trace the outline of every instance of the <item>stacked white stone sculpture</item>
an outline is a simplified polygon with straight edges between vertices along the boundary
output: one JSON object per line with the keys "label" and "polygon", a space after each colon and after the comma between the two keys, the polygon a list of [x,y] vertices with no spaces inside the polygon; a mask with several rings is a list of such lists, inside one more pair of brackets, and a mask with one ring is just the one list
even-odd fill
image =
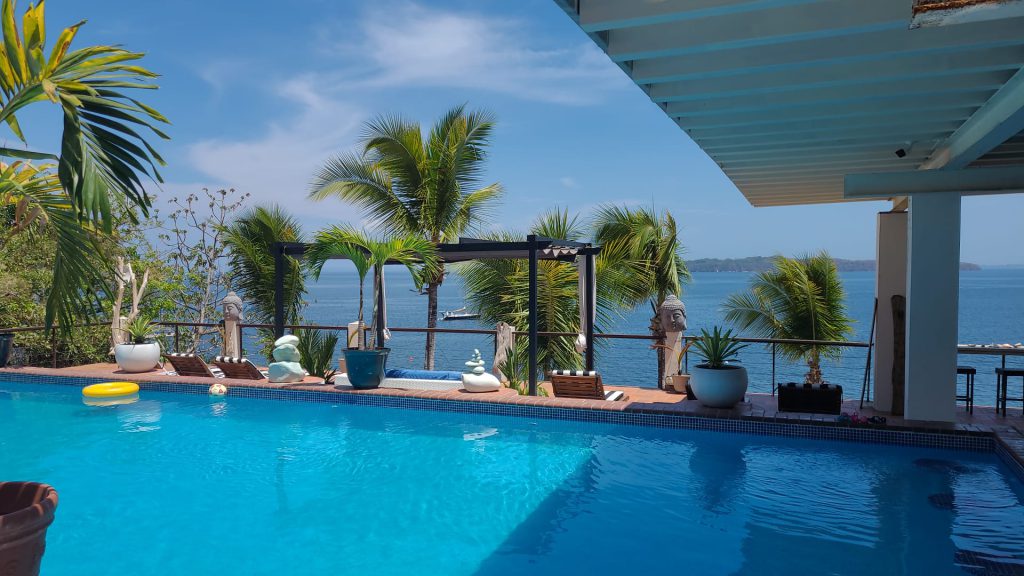
{"label": "stacked white stone sculpture", "polygon": [[299,341],[298,337],[293,335],[285,335],[274,342],[273,356],[275,361],[268,366],[268,381],[274,383],[289,383],[298,382],[304,379],[305,373],[300,364],[301,358],[296,346]]}
{"label": "stacked white stone sculpture", "polygon": [[484,368],[484,363],[478,349],[474,349],[473,357],[468,361],[464,363],[471,371],[462,375],[463,388],[468,392],[492,392],[501,389],[501,384],[497,377],[486,372]]}

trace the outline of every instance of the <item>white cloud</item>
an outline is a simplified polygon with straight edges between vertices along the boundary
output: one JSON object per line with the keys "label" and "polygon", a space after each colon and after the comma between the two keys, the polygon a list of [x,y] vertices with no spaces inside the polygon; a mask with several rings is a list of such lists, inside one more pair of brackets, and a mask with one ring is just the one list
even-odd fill
{"label": "white cloud", "polygon": [[[528,28],[521,22],[435,9],[405,2],[375,4],[355,22],[348,21],[320,29],[318,68],[303,71],[276,85],[274,94],[282,103],[257,137],[240,139],[221,136],[190,143],[185,152],[190,165],[210,181],[201,184],[211,188],[228,187],[252,194],[251,204],[275,202],[287,206],[292,212],[319,221],[357,220],[360,211],[339,202],[314,203],[306,200],[309,181],[328,157],[357,145],[359,126],[374,113],[384,112],[375,108],[375,97],[397,87],[478,90],[505,94],[523,99],[569,104],[593,102],[609,91],[630,83],[589,41],[576,46],[545,49],[533,48]],[[243,72],[252,73],[253,65],[240,60],[208,61],[197,73],[211,88],[215,97],[242,89],[257,90],[269,84],[246,84]],[[342,45],[331,45],[323,39],[340,37],[351,38]],[[578,186],[571,177],[559,180],[567,189]],[[187,185],[171,183],[167,186],[178,191]],[[263,70],[263,75],[274,75],[274,70]],[[294,107],[291,115],[284,106]]]}
{"label": "white cloud", "polygon": [[573,177],[564,176],[559,179],[559,183],[565,188],[570,189],[575,189],[580,187],[578,183]]}
{"label": "white cloud", "polygon": [[368,115],[356,105],[321,94],[315,88],[315,79],[300,77],[285,83],[277,90],[282,99],[296,104],[301,108],[295,116],[269,122],[263,135],[250,140],[211,139],[200,141],[189,146],[187,154],[190,164],[198,171],[212,179],[211,185],[232,187],[239,191],[252,193],[253,203],[279,203],[300,214],[322,216],[327,212],[346,219],[357,213],[351,207],[329,201],[319,204],[305,200],[313,174],[327,158],[355,144],[359,126]]}
{"label": "white cloud", "polygon": [[600,99],[605,92],[631,85],[623,74],[589,41],[566,47],[542,49],[533,46],[539,41],[531,37],[529,27],[522,22],[427,8],[410,2],[376,4],[354,28],[361,33],[355,39],[335,46],[342,52],[366,63],[348,70],[340,80],[351,88],[418,86],[474,89],[502,93],[525,99],[568,104],[592,103]]}

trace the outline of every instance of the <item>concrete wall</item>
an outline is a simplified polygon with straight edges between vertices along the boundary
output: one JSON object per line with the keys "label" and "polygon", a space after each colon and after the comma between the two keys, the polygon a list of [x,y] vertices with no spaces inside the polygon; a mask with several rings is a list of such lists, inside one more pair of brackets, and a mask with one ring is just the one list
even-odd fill
{"label": "concrete wall", "polygon": [[906,295],[907,272],[908,224],[908,216],[906,212],[883,212],[878,214],[877,223],[876,261],[877,265],[875,294],[878,302],[875,336],[876,348],[874,352],[874,407],[878,410],[892,412],[893,325],[891,306],[892,295]]}

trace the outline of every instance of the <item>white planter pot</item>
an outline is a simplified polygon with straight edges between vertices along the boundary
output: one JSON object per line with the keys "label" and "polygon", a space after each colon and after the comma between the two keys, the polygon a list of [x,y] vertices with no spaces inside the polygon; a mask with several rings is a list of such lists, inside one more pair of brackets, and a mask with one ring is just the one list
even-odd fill
{"label": "white planter pot", "polygon": [[667,385],[672,387],[677,393],[684,394],[686,393],[686,385],[690,382],[691,374],[677,374],[675,375],[670,375],[666,377]]}
{"label": "white planter pot", "polygon": [[155,342],[141,344],[116,344],[114,352],[116,361],[119,367],[123,372],[134,373],[147,372],[158,366],[161,351],[159,344]]}
{"label": "white planter pot", "polygon": [[744,399],[748,384],[747,370],[743,366],[731,365],[726,367],[713,369],[699,364],[691,370],[691,376],[690,385],[699,402],[704,406],[716,408],[730,408]]}

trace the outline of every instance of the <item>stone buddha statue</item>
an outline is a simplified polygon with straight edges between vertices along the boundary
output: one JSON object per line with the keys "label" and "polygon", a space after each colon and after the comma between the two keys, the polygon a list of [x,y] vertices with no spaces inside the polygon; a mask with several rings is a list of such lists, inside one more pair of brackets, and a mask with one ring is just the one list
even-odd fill
{"label": "stone buddha statue", "polygon": [[687,321],[685,305],[676,295],[668,295],[665,300],[659,307],[659,316],[662,328],[667,333],[679,333],[684,332],[687,328]]}
{"label": "stone buddha statue", "polygon": [[222,301],[222,306],[225,320],[228,321],[240,322],[243,318],[243,301],[234,291],[230,291]]}
{"label": "stone buddha statue", "polygon": [[224,336],[223,355],[231,357],[241,357],[242,353],[238,324],[243,320],[243,301],[235,292],[230,291],[221,302],[224,316]]}

